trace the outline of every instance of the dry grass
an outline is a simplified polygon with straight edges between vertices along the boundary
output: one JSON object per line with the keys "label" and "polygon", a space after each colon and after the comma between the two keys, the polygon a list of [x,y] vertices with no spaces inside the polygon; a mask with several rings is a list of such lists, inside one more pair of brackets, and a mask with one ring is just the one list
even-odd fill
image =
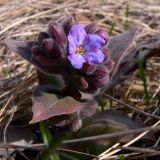
{"label": "dry grass", "polygon": [[[37,33],[47,28],[48,22],[51,20],[59,21],[71,15],[76,14],[80,21],[80,22],[85,24],[89,21],[96,21],[108,31],[113,27],[112,33],[115,35],[125,31],[127,24],[129,28],[135,27],[139,28],[139,33],[137,37],[137,42],[142,42],[149,38],[152,38],[160,33],[160,0],[129,0],[131,1],[123,0],[93,0],[89,1],[83,0],[76,1],[76,0],[25,0],[27,1],[21,0],[0,0],[0,124],[6,123],[14,107],[14,113],[13,120],[17,122],[22,122],[25,124],[31,119],[31,93],[33,87],[37,82],[35,68],[29,64],[18,56],[9,50],[4,43],[4,39],[7,37],[13,37],[19,39],[35,39]],[[160,76],[159,72],[160,68],[160,57],[156,58],[153,58],[148,61],[146,71],[149,93],[152,98],[150,107],[146,108],[144,101],[144,90],[142,82],[138,72],[137,72],[128,80],[120,86],[117,86],[115,90],[119,93],[118,95],[122,101],[141,109],[147,109],[148,111],[155,110],[157,106],[158,100],[157,96],[160,90]],[[128,16],[126,14],[127,5],[129,9]],[[117,103],[112,103],[115,108]]]}

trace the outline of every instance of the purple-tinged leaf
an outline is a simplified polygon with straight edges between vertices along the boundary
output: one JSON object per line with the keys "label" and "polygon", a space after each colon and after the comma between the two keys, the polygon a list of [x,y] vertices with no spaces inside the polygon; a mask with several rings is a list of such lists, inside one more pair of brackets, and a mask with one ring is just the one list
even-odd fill
{"label": "purple-tinged leaf", "polygon": [[112,79],[111,83],[107,86],[107,89],[110,89],[116,85],[121,83],[129,77],[138,67],[138,65],[139,61],[143,61],[145,63],[148,58],[155,56],[160,56],[160,38],[154,38],[156,39],[152,40],[145,41],[145,43],[138,45],[140,46],[134,46],[130,51],[129,49],[128,54],[121,62],[121,63],[117,69],[117,71],[113,78]]}
{"label": "purple-tinged leaf", "polygon": [[53,74],[49,74],[42,72],[38,70],[37,71],[38,78],[39,84],[40,85],[53,85],[51,86],[58,90],[62,90],[65,86],[65,82],[62,76],[63,75]]}
{"label": "purple-tinged leaf", "polygon": [[17,53],[25,59],[29,61],[31,63],[32,63],[31,56],[32,58],[31,49],[32,47],[35,42],[31,41],[19,41],[10,39],[6,39],[6,41],[5,41],[8,47],[12,50]]}
{"label": "purple-tinged leaf", "polygon": [[[110,110],[110,111],[99,112],[87,118],[83,119],[83,124],[82,128],[77,131],[74,135],[74,138],[85,138],[90,137],[107,134],[109,135],[113,134],[113,135],[117,133],[127,131],[125,132],[145,127],[145,125],[134,121],[124,112],[120,111],[114,111]],[[130,135],[120,136],[115,136],[111,138],[98,139],[98,138],[93,139],[90,143],[82,141],[83,142],[79,142],[72,144],[68,145],[69,148],[72,149],[83,152],[88,151],[92,151],[92,154],[99,154],[103,152],[108,148],[109,148],[116,143],[126,143],[137,136],[137,134],[128,134]],[[155,140],[155,136],[154,132],[149,133],[143,137],[141,139],[143,143],[148,142],[152,142],[152,144]]]}
{"label": "purple-tinged leaf", "polygon": [[53,59],[57,59],[61,57],[61,53],[60,49],[58,45],[54,40],[55,39],[47,38],[43,40],[41,44],[42,50],[44,50],[45,54],[50,58],[52,57],[52,59],[55,58]]}
{"label": "purple-tinged leaf", "polygon": [[[6,136],[6,140],[8,144],[15,145],[27,145],[32,144],[35,139],[35,137],[32,132],[28,129],[21,126],[14,126],[12,125],[7,128]],[[0,144],[5,143],[3,142],[4,134],[4,126],[1,126],[0,129]],[[5,156],[6,154],[6,149],[2,148],[0,150],[0,156]],[[11,153],[16,150],[12,148],[8,149],[9,153]],[[18,149],[22,151],[24,149]]]}
{"label": "purple-tinged leaf", "polygon": [[137,30],[138,29],[133,29],[129,30],[129,31],[125,33],[111,38],[109,42],[108,47],[110,49],[111,55],[110,54],[111,59],[115,62],[115,64],[114,68],[112,72],[112,76],[111,79],[117,72],[118,68],[122,61],[129,53],[130,52],[128,52],[130,48],[134,46],[132,45],[135,45],[135,37]]}
{"label": "purple-tinged leaf", "polygon": [[[40,70],[44,72],[46,72],[50,74],[59,74],[63,72],[64,73],[63,69],[58,66],[61,65],[68,62],[65,61],[67,60],[61,59],[53,59],[53,60],[49,58],[43,54],[42,53],[38,53],[38,48],[33,47],[33,44],[34,46],[36,42],[30,41],[20,41],[9,39],[7,39],[6,42],[7,46],[12,50],[17,53],[22,57],[28,61]],[[34,54],[32,54],[32,49],[34,50]]]}
{"label": "purple-tinged leaf", "polygon": [[[31,50],[35,42],[31,41],[19,41],[11,39],[6,39],[6,43],[9,48],[13,51],[17,53],[22,57],[28,61],[32,64],[39,68],[40,69],[44,70],[42,68],[42,65],[36,61],[33,61],[32,51]],[[38,54],[37,52],[36,54]]]}
{"label": "purple-tinged leaf", "polygon": [[[113,61],[108,60],[105,65],[110,68],[114,67],[113,68],[112,72],[110,74],[110,83],[107,84],[106,87],[102,88],[98,94],[102,94],[112,86],[112,88],[115,83],[114,77],[118,74],[119,74],[119,68],[122,63],[127,56],[129,53],[130,55],[130,50],[134,47],[136,43],[135,42],[135,37],[137,30],[138,29],[132,29],[127,32],[117,36],[110,38],[110,39],[109,43],[107,47],[109,48],[111,54],[110,55],[110,59]],[[114,61],[114,66],[113,64]],[[119,83],[121,83],[120,81]]]}
{"label": "purple-tinged leaf", "polygon": [[[75,100],[71,97],[59,98],[58,95],[49,93],[46,93],[50,90],[51,93],[53,88],[48,88],[50,87],[44,88],[46,87],[41,88],[37,87],[34,92],[33,95],[33,105],[32,109],[33,113],[33,117],[30,123],[35,123],[41,121],[46,120],[52,117],[57,116],[66,115],[70,115],[76,112],[81,110],[84,106],[84,104],[79,102]],[[43,92],[45,91],[45,88],[47,92]]]}
{"label": "purple-tinged leaf", "polygon": [[84,106],[80,112],[81,117],[85,118],[88,117],[89,117],[96,113],[96,112],[98,105],[96,101],[92,99],[90,99],[85,102]]}
{"label": "purple-tinged leaf", "polygon": [[160,56],[160,38],[158,37],[153,38],[155,39],[150,39],[143,42],[140,42],[139,40],[139,44],[135,45],[132,47],[127,51],[127,55],[122,59],[119,65],[116,69],[116,73],[113,76],[110,83],[98,93],[98,95],[103,94],[105,91],[110,89],[114,87],[115,85],[120,84],[128,78],[138,67],[138,65],[139,61],[143,61],[145,63],[148,58],[155,56]]}
{"label": "purple-tinged leaf", "polygon": [[87,118],[85,117],[89,117],[96,113],[98,105],[96,101],[92,99],[89,99],[91,100],[87,100],[84,104],[83,102],[84,107],[79,111],[74,114],[73,113],[71,117],[70,115],[71,122],[70,124],[71,126],[71,131],[74,132],[79,130],[82,126],[82,119]]}
{"label": "purple-tinged leaf", "polygon": [[[141,124],[133,121],[125,112],[121,111],[115,111],[109,110],[111,111],[106,111],[97,113],[83,120],[83,124],[82,128],[78,131],[77,136],[78,138],[83,137],[87,137],[100,135],[114,133],[122,131],[134,130],[135,129],[141,128],[145,126],[145,124]],[[95,143],[97,144],[106,145],[104,146],[108,145],[108,146],[112,145],[116,142],[126,143],[133,138],[137,134],[130,134],[129,136],[127,135],[128,136],[115,137],[110,139],[98,140],[95,139]],[[152,135],[150,132],[150,137],[146,135],[146,136],[143,137],[143,140],[153,141],[155,140],[155,136],[152,131]],[[150,138],[151,136],[152,138],[152,139]]]}

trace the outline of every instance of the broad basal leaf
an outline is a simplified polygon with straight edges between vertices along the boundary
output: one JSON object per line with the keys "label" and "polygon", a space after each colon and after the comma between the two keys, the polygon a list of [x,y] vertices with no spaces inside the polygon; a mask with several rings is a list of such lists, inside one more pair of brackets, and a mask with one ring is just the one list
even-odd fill
{"label": "broad basal leaf", "polygon": [[85,119],[84,118],[83,126],[79,133],[84,136],[91,136],[108,133],[112,133],[116,132],[121,131],[132,129],[140,128],[141,126],[135,122],[132,121],[128,115],[121,111],[105,111],[103,112],[99,112],[93,115],[92,116]]}
{"label": "broad basal leaf", "polygon": [[154,56],[160,56],[160,38],[158,37],[153,38],[145,41],[137,41],[139,42],[135,43],[135,36],[136,30],[133,29],[133,30],[128,31],[128,32],[118,36],[111,38],[109,45],[109,47],[111,51],[111,57],[115,62],[115,67],[112,73],[111,74],[111,79],[109,84],[98,93],[99,94],[97,95],[102,94],[107,90],[111,89],[113,87],[118,84],[120,84],[130,76],[138,67],[138,65],[139,61],[143,61],[145,63],[148,58]]}
{"label": "broad basal leaf", "polygon": [[[133,121],[125,112],[119,111],[115,111],[109,110],[111,111],[106,111],[97,113],[93,115],[90,117],[84,119],[82,128],[78,131],[75,138],[79,138],[96,136],[100,135],[109,134],[132,130],[144,127],[144,125]],[[87,142],[80,142],[75,144],[74,147],[75,148],[79,151],[85,151],[85,150],[89,151],[89,150],[94,148],[94,152],[95,150],[96,152],[100,149],[102,149],[100,153],[112,145],[113,145],[116,143],[126,143],[130,140],[136,136],[136,134],[130,134],[126,136],[116,136],[112,138],[100,139],[96,139],[89,143]],[[142,138],[144,140],[150,141],[153,140],[154,142],[155,138],[155,136],[153,133],[149,133],[151,134],[147,136],[147,135]]]}
{"label": "broad basal leaf", "polygon": [[137,29],[132,29],[127,32],[111,38],[109,42],[108,48],[110,49],[111,55],[110,55],[112,60],[116,63],[115,64],[112,74],[112,77],[116,74],[117,70],[118,69],[120,64],[124,58],[125,57],[130,53],[128,52],[131,47],[133,47],[134,44],[135,46],[135,37]]}
{"label": "broad basal leaf", "polygon": [[[92,114],[93,107],[94,109],[93,104],[91,106],[91,103],[87,102],[82,103],[77,101],[71,97],[65,97],[63,98],[59,95],[62,94],[58,91],[57,91],[49,86],[41,86],[36,88],[33,94],[33,105],[32,109],[33,113],[33,117],[30,123],[33,123],[49,119],[50,118],[55,116],[68,115],[75,114],[73,113],[80,112],[83,108],[83,113],[85,107],[89,107]],[[86,114],[84,112],[83,115],[85,115]],[[87,116],[89,114],[87,113],[86,113]],[[53,93],[54,91],[54,95]]]}
{"label": "broad basal leaf", "polygon": [[128,55],[122,60],[118,68],[117,67],[117,71],[113,77],[110,84],[107,87],[108,90],[116,85],[121,83],[129,77],[138,67],[138,65],[139,61],[143,61],[145,63],[148,58],[155,56],[160,56],[160,38],[156,38],[144,42],[140,44],[138,44],[133,47],[128,51]]}

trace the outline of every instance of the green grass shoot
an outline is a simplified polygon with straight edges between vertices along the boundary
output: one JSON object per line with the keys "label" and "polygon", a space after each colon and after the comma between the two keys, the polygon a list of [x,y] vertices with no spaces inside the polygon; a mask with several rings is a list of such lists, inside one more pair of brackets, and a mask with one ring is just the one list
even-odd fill
{"label": "green grass shoot", "polygon": [[141,78],[143,82],[144,91],[144,95],[145,101],[148,107],[150,103],[150,96],[149,95],[147,82],[145,73],[142,59],[141,61],[139,61],[138,65],[139,63],[139,69]]}

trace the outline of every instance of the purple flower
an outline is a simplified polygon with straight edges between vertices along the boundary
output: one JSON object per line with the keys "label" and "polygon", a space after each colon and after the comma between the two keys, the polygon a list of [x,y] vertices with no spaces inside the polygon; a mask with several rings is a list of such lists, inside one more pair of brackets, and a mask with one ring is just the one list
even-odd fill
{"label": "purple flower", "polygon": [[69,53],[68,58],[74,68],[79,69],[81,69],[82,68],[84,63],[93,64],[98,64],[102,62],[105,58],[105,56],[101,49],[105,44],[106,43],[104,39],[102,38],[97,34],[87,34],[84,27],[79,24],[74,24],[69,32],[68,36],[69,48]]}

